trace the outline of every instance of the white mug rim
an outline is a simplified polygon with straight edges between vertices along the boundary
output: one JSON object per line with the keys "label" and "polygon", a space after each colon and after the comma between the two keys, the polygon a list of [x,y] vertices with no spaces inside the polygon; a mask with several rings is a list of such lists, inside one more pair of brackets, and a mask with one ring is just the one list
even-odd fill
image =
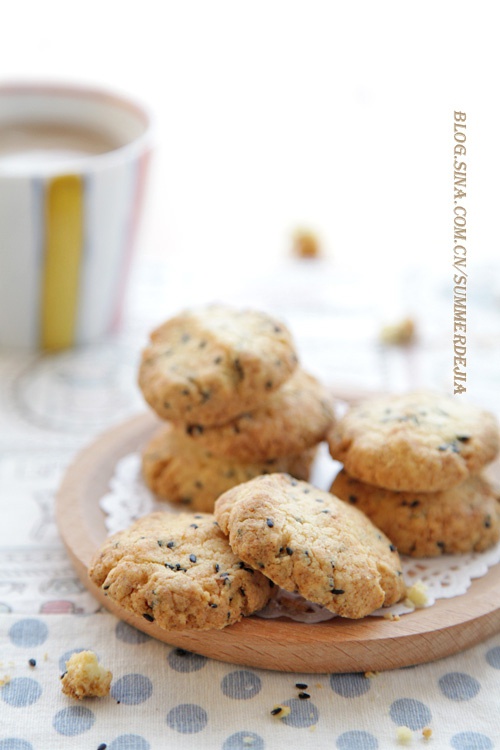
{"label": "white mug rim", "polygon": [[110,151],[99,154],[90,154],[65,161],[64,167],[51,164],[35,164],[27,170],[12,164],[0,166],[0,178],[48,177],[60,174],[77,173],[82,174],[103,170],[133,159],[152,149],[154,138],[154,119],[149,109],[134,98],[120,92],[91,85],[70,83],[31,81],[0,83],[0,97],[11,95],[26,95],[67,96],[83,100],[90,99],[103,101],[129,111],[136,115],[144,124],[144,131],[129,142]]}

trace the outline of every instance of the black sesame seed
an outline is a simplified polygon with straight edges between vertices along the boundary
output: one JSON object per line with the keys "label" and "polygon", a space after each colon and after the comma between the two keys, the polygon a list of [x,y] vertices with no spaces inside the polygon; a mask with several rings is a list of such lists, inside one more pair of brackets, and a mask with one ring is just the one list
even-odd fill
{"label": "black sesame seed", "polygon": [[197,524],[193,523],[194,524],[190,524],[190,528],[198,529],[199,528]]}
{"label": "black sesame seed", "polygon": [[393,544],[391,543],[389,546],[389,548],[391,552],[395,552],[397,551],[397,547]]}
{"label": "black sesame seed", "polygon": [[172,548],[175,546],[175,542],[173,541],[169,541],[166,546],[171,549]]}
{"label": "black sesame seed", "polygon": [[182,392],[181,390],[182,395],[188,396],[190,395],[190,391],[187,389],[182,389]]}
{"label": "black sesame seed", "polygon": [[273,385],[273,382],[271,381],[267,381],[265,384],[265,388],[268,390],[272,389]]}
{"label": "black sesame seed", "polygon": [[274,527],[274,521],[272,519],[268,518],[267,517],[266,522],[268,527]]}
{"label": "black sesame seed", "polygon": [[329,509],[325,509],[320,512],[322,513],[326,513],[326,514],[330,513],[330,510]]}
{"label": "black sesame seed", "polygon": [[491,516],[488,515],[485,519],[484,524],[485,528],[490,528],[491,526]]}
{"label": "black sesame seed", "polygon": [[104,585],[103,588],[102,586],[103,590],[107,591],[110,587],[110,584],[106,584],[108,585]]}
{"label": "black sesame seed", "polygon": [[106,750],[107,746],[107,744],[106,743],[102,743],[98,746],[97,750]]}
{"label": "black sesame seed", "polygon": [[60,679],[62,679],[66,676],[67,672],[66,670],[62,675],[61,673]]}
{"label": "black sesame seed", "polygon": [[437,541],[436,544],[440,549],[444,550],[445,548],[445,543],[442,541]]}
{"label": "black sesame seed", "polygon": [[355,495],[349,495],[349,499],[348,497],[350,503],[353,504],[357,503],[358,499]]}
{"label": "black sesame seed", "polygon": [[304,683],[297,683],[296,682],[295,687],[299,689],[304,690],[308,688],[308,684]]}
{"label": "black sesame seed", "polygon": [[271,715],[276,715],[282,712],[283,709],[281,707],[277,707],[273,709],[272,708],[271,713],[270,711]]}
{"label": "black sesame seed", "polygon": [[255,572],[251,567],[247,566],[242,562],[239,563],[239,568],[243,570],[252,574]]}
{"label": "black sesame seed", "polygon": [[30,658],[28,662],[31,667],[36,667],[37,661],[36,663],[36,659],[32,658]]}
{"label": "black sesame seed", "polygon": [[288,555],[292,555],[294,551],[292,548],[288,547],[286,547],[286,551]]}
{"label": "black sesame seed", "polygon": [[243,380],[245,376],[244,370],[239,359],[237,357],[233,362],[234,368],[236,372],[239,379]]}
{"label": "black sesame seed", "polygon": [[332,588],[331,591],[332,594],[337,595],[341,595],[345,593],[345,591],[341,589]]}
{"label": "black sesame seed", "polygon": [[219,606],[215,603],[209,603],[209,607],[213,608],[217,608]]}
{"label": "black sesame seed", "polygon": [[305,692],[301,692],[298,694],[298,698],[302,700],[310,699],[311,695]]}
{"label": "black sesame seed", "polygon": [[468,442],[470,440],[470,436],[466,435],[461,435],[463,436],[457,436],[457,440],[464,443]]}
{"label": "black sesame seed", "polygon": [[188,425],[186,429],[187,434],[191,435],[191,436],[195,435],[199,435],[203,433],[204,429],[202,425],[196,424],[192,424],[194,425]]}
{"label": "black sesame seed", "polygon": [[414,508],[420,505],[420,501],[416,499],[410,503],[410,507]]}
{"label": "black sesame seed", "polygon": [[148,621],[148,622],[152,622],[154,621],[154,617],[148,613],[143,613],[142,617]]}
{"label": "black sesame seed", "polygon": [[214,360],[214,364],[219,364],[221,363],[223,359],[222,356],[217,356]]}
{"label": "black sesame seed", "polygon": [[176,648],[175,652],[176,654],[177,655],[183,657],[189,655],[190,651],[189,653],[187,650],[180,648]]}
{"label": "black sesame seed", "polygon": [[219,564],[216,563],[215,566],[215,572],[219,572],[220,568]]}
{"label": "black sesame seed", "polygon": [[192,554],[190,554],[189,559],[192,563],[196,563],[197,560],[196,555]]}

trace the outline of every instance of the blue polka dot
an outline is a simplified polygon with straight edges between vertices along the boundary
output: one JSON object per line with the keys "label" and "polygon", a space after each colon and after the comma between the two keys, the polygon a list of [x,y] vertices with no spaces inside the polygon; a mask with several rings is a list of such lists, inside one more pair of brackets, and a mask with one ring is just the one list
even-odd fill
{"label": "blue polka dot", "polygon": [[242,670],[230,673],[224,677],[221,683],[221,689],[224,695],[230,698],[242,700],[250,699],[256,696],[261,690],[262,685],[259,677],[251,672]]}
{"label": "blue polka dot", "polygon": [[38,646],[44,643],[48,636],[48,628],[41,620],[27,618],[19,621],[10,627],[9,634],[10,640],[15,646],[22,647],[31,647]]}
{"label": "blue polka dot", "polygon": [[203,730],[207,724],[208,720],[207,713],[201,706],[194,704],[180,704],[172,709],[168,714],[166,720],[167,725],[172,729],[183,734],[190,734],[197,733]]}
{"label": "blue polka dot", "polygon": [[390,716],[393,722],[398,726],[406,726],[413,730],[422,729],[431,722],[432,716],[430,709],[423,703],[414,699],[403,698],[392,703],[390,709]]}
{"label": "blue polka dot", "polygon": [[465,701],[470,700],[477,695],[481,688],[480,683],[473,677],[467,674],[458,672],[454,673],[449,673],[441,677],[438,683],[441,691],[448,699],[456,701]]}
{"label": "blue polka dot", "polygon": [[15,707],[24,707],[34,704],[40,697],[42,693],[42,688],[38,682],[34,679],[21,677],[10,680],[1,690],[1,698],[8,704]]}
{"label": "blue polka dot", "polygon": [[486,660],[490,666],[496,669],[500,669],[500,645],[489,650],[486,655]]}
{"label": "blue polka dot", "polygon": [[223,745],[222,750],[264,750],[264,741],[260,736],[252,732],[248,732],[240,731],[227,738]]}
{"label": "blue polka dot", "polygon": [[58,733],[67,736],[73,736],[84,733],[90,729],[94,723],[95,719],[94,714],[89,709],[82,706],[74,706],[60,710],[53,719],[53,727]]}
{"label": "blue polka dot", "polygon": [[486,735],[474,732],[464,732],[454,735],[451,739],[451,747],[455,750],[490,750],[494,747],[492,741]]}
{"label": "blue polka dot", "polygon": [[377,750],[378,746],[378,740],[373,735],[364,731],[356,730],[346,732],[339,736],[336,742],[336,747],[340,750]]}
{"label": "blue polka dot", "polygon": [[0,750],[33,750],[33,746],[25,740],[16,738],[6,738],[1,740],[0,741]]}
{"label": "blue polka dot", "polygon": [[78,653],[89,650],[90,649],[83,647],[79,647],[81,648],[76,648],[68,651],[63,654],[59,659],[59,668],[62,674],[66,671],[66,663],[70,658],[73,654]]}
{"label": "blue polka dot", "polygon": [[280,705],[289,706],[291,710],[290,714],[280,720],[283,723],[296,728],[305,728],[316,724],[319,718],[319,713],[317,707],[309,700],[291,699],[281,703]]}
{"label": "blue polka dot", "polygon": [[144,702],[150,698],[153,691],[153,687],[151,681],[146,676],[139,674],[127,674],[115,682],[111,689],[111,694],[114,699],[126,705],[136,705]]}
{"label": "blue polka dot", "polygon": [[108,746],[108,750],[150,750],[150,744],[141,736],[134,734],[126,734],[116,737]]}
{"label": "blue polka dot", "polygon": [[125,643],[132,645],[138,645],[150,640],[149,636],[133,627],[123,621],[119,621],[116,626],[115,631],[116,638]]}
{"label": "blue polka dot", "polygon": [[369,691],[371,687],[371,680],[367,678],[361,673],[348,673],[346,674],[332,674],[330,677],[330,684],[333,691],[344,698],[349,698],[358,697]]}
{"label": "blue polka dot", "polygon": [[171,668],[178,672],[187,673],[197,671],[203,668],[207,662],[207,657],[178,648],[171,651],[168,655],[167,660]]}

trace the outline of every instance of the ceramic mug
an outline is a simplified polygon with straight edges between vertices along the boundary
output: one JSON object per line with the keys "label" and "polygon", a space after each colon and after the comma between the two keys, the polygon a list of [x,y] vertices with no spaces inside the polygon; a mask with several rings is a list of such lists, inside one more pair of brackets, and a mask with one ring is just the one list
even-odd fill
{"label": "ceramic mug", "polygon": [[142,106],[121,96],[91,88],[62,85],[21,84],[0,86],[0,346],[55,350],[97,341],[118,328],[152,145],[152,118]]}

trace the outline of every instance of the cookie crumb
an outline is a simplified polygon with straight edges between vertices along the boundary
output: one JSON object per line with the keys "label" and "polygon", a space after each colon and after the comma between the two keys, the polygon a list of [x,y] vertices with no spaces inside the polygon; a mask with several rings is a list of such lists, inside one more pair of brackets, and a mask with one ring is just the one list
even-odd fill
{"label": "cookie crumb", "polygon": [[251,735],[247,735],[241,738],[244,746],[246,747],[250,747],[255,744],[255,739]]}
{"label": "cookie crumb", "polygon": [[387,612],[383,614],[383,618],[390,621],[400,621],[400,616],[391,612]]}
{"label": "cookie crumb", "polygon": [[321,254],[320,244],[317,236],[312,231],[303,229],[299,229],[294,233],[293,240],[293,254],[300,258],[318,258]]}
{"label": "cookie crumb", "polygon": [[11,681],[11,677],[7,675],[3,676],[5,677],[0,678],[0,687],[2,687],[6,685]]}
{"label": "cookie crumb", "polygon": [[91,651],[81,651],[83,652],[74,653],[66,663],[66,671],[62,677],[62,692],[70,697],[78,700],[88,697],[103,697],[109,694],[112,677],[112,673],[98,664],[98,660],[96,654]]}
{"label": "cookie crumb", "polygon": [[422,729],[422,734],[425,740],[429,740],[432,735],[432,730],[430,727],[426,727]]}
{"label": "cookie crumb", "polygon": [[420,580],[407,589],[407,597],[404,602],[406,606],[412,606],[415,608],[424,608],[428,603],[428,599],[427,592],[428,586]]}
{"label": "cookie crumb", "polygon": [[407,346],[415,341],[416,335],[416,328],[414,320],[409,317],[390,325],[383,326],[380,332],[380,339],[381,343],[392,346]]}
{"label": "cookie crumb", "polygon": [[412,731],[406,726],[401,726],[397,728],[396,733],[397,740],[399,744],[406,745],[410,743],[412,739],[413,735]]}
{"label": "cookie crumb", "polygon": [[271,715],[276,717],[280,719],[284,718],[290,714],[291,710],[289,706],[279,705],[275,705],[271,711]]}
{"label": "cookie crumb", "polygon": [[364,677],[370,679],[371,679],[379,675],[379,672],[377,671],[368,671],[364,673]]}

